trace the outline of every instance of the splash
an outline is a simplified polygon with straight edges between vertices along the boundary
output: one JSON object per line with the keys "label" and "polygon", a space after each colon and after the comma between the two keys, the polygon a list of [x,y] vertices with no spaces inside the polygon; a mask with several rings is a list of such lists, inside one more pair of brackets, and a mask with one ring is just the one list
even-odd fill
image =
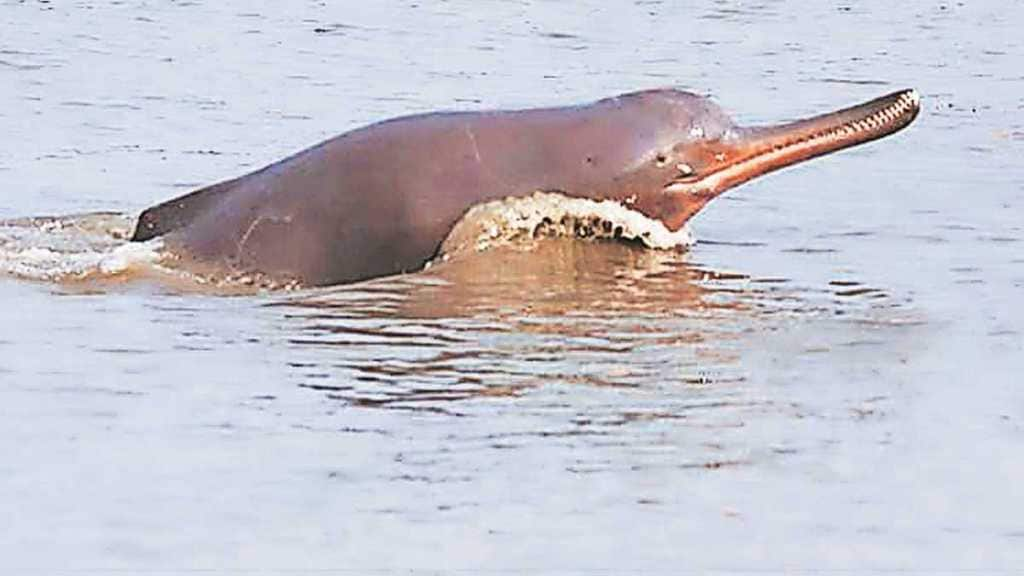
{"label": "splash", "polygon": [[114,213],[94,213],[59,217],[28,218],[0,221],[0,274],[30,280],[60,282],[112,278],[155,267],[163,257],[160,251],[162,242],[133,243],[128,241],[136,219],[127,215]]}
{"label": "splash", "polygon": [[0,276],[60,284],[66,286],[108,287],[141,280],[154,282],[163,287],[183,292],[198,292],[223,295],[237,295],[268,291],[293,290],[299,287],[295,282],[276,282],[257,273],[242,273],[224,270],[217,266],[194,261],[165,249],[162,237],[143,242],[129,241],[138,217],[117,213],[91,213],[56,217],[40,217],[0,220]]}
{"label": "splash", "polygon": [[608,200],[602,201],[569,197],[559,193],[538,191],[530,196],[511,198],[480,204],[471,208],[453,228],[443,243],[435,262],[486,251],[499,246],[522,246],[528,249],[536,239],[555,237],[572,237],[581,239],[634,241],[653,249],[678,249],[690,246],[695,242],[689,230],[686,226],[677,231],[671,231],[661,222],[650,218],[615,201]]}

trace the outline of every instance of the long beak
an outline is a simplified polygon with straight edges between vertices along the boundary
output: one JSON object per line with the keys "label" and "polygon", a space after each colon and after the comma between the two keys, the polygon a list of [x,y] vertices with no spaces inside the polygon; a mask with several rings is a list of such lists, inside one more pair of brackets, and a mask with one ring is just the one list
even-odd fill
{"label": "long beak", "polygon": [[681,225],[709,201],[726,190],[756,177],[808,159],[884,137],[909,125],[919,113],[920,100],[916,90],[903,90],[859,105],[827,114],[776,126],[735,129],[732,137],[708,144],[705,152],[708,157],[703,169],[696,173],[678,179],[664,188],[667,193],[682,193],[685,197]]}

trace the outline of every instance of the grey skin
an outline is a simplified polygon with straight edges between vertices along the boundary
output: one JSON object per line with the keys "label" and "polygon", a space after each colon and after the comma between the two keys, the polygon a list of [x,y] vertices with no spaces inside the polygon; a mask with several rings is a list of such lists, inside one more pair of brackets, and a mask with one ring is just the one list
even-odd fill
{"label": "grey skin", "polygon": [[778,126],[754,128],[738,128],[711,100],[685,92],[665,89],[631,93],[581,106],[513,111],[436,113],[393,119],[348,132],[257,171],[149,208],[141,216],[132,240],[141,241],[163,235],[166,249],[189,261],[229,273],[256,273],[272,280],[313,286],[343,283],[420,269],[435,253],[455,223],[472,205],[496,199],[529,195],[538,190],[556,190],[568,196],[617,201],[676,230],[721,192],[756,176],[819,155],[885,136],[908,125],[919,111],[917,93],[903,90],[852,108]]}

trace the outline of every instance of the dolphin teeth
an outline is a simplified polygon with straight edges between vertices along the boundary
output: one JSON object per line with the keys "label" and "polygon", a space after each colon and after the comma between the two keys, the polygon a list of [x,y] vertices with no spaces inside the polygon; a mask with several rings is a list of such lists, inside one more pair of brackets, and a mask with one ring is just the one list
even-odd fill
{"label": "dolphin teeth", "polygon": [[685,163],[679,163],[675,166],[683,176],[688,176],[694,173],[693,168],[689,164]]}

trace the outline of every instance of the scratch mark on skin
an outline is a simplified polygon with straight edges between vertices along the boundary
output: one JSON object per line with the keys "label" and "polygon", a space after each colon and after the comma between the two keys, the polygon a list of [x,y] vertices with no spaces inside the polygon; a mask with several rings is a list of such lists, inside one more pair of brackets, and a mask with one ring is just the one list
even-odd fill
{"label": "scratch mark on skin", "polygon": [[469,124],[465,124],[463,128],[472,145],[472,149],[475,159],[478,164],[482,164],[482,159],[479,150],[475,134]]}
{"label": "scratch mark on skin", "polygon": [[251,235],[259,225],[265,221],[275,223],[289,224],[293,220],[291,215],[283,217],[269,216],[260,216],[253,220],[237,243],[237,253],[236,258],[241,260],[244,247]]}

